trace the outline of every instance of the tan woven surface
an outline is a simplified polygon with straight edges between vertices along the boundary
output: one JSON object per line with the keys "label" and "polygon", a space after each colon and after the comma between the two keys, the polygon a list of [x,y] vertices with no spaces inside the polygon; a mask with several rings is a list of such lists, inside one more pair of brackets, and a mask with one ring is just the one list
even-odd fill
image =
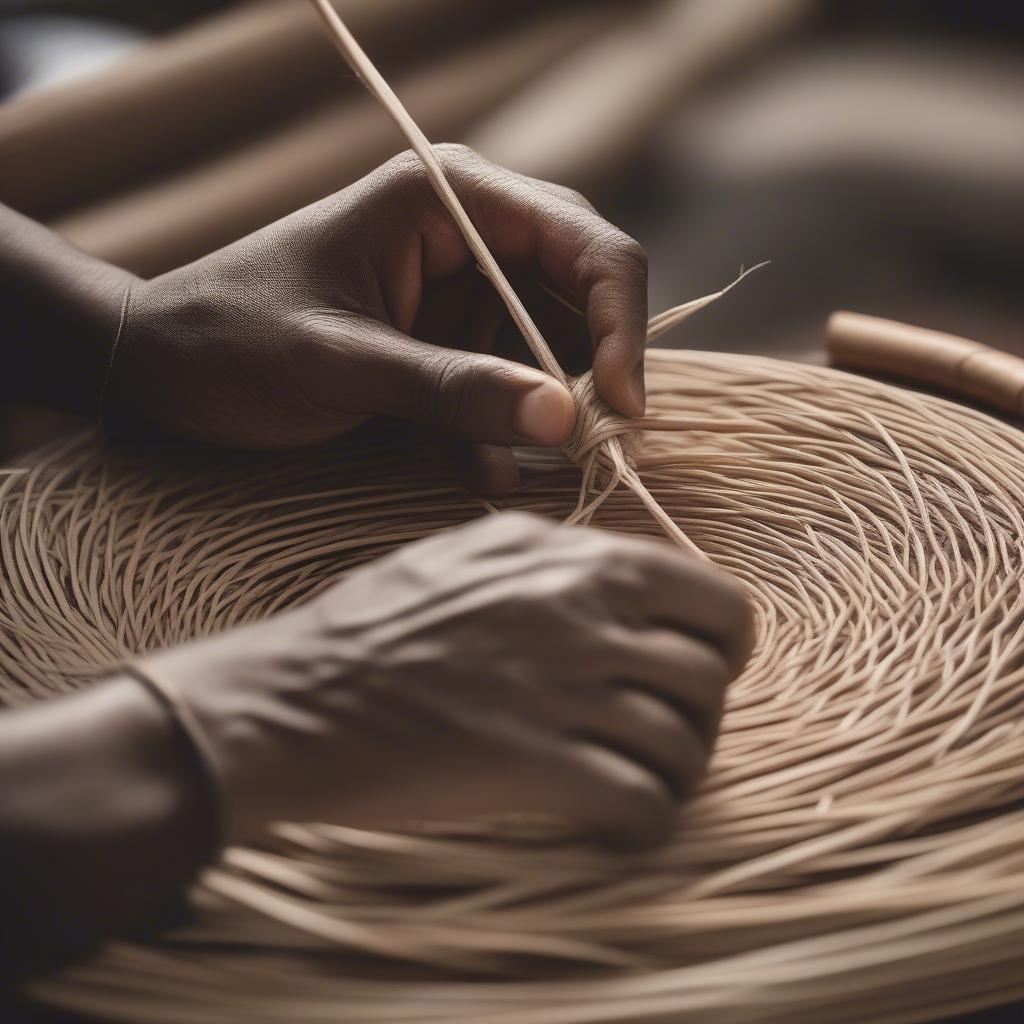
{"label": "tan woven surface", "polygon": [[[546,1024],[599,1021],[918,1021],[1020,997],[1024,954],[1024,724],[1021,720],[1024,446],[1015,428],[951,403],[824,369],[750,357],[653,351],[649,378],[652,416],[676,417],[675,430],[645,433],[635,458],[640,475],[655,498],[701,549],[747,583],[757,608],[759,643],[748,670],[733,687],[712,774],[667,847],[642,857],[612,858],[581,846],[512,844],[516,823],[478,823],[458,837],[439,824],[376,834],[321,826],[283,826],[266,850],[232,850],[193,893],[194,920],[148,943],[116,943],[92,961],[36,986],[39,999],[122,1021],[459,1021]],[[398,437],[370,432],[315,454],[208,461],[170,451],[137,458],[105,454],[88,437],[51,450],[3,478],[2,700],[12,704],[83,684],[127,654],[259,617],[314,591],[356,563],[486,510]],[[532,453],[527,484],[508,504],[564,517],[576,506],[579,472],[554,453]],[[595,519],[612,528],[661,535],[633,493],[610,494]]]}

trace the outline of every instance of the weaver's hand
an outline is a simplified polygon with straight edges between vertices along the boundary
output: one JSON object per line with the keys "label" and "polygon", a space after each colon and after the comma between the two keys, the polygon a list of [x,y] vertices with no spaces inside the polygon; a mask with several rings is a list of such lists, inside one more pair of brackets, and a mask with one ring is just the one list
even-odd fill
{"label": "weaver's hand", "polygon": [[442,819],[507,812],[533,812],[556,816],[586,833],[623,845],[647,845],[666,835],[676,803],[702,777],[717,731],[725,686],[747,659],[752,628],[748,606],[737,585],[711,568],[660,543],[558,525],[524,514],[502,514],[417,543],[351,575],[308,605],[268,621],[154,656],[143,663],[148,672],[169,682],[182,694],[209,740],[229,797],[229,837],[246,840],[269,820],[324,820],[356,824]]}
{"label": "weaver's hand", "polygon": [[[358,183],[191,265],[134,286],[110,384],[108,412],[152,421],[174,432],[225,445],[266,448],[327,440],[377,413],[418,421],[449,437],[500,446],[519,444],[557,445],[568,436],[575,412],[568,392],[539,371],[521,364],[531,356],[446,211],[434,194],[418,159],[409,152],[393,159]],[[641,246],[603,220],[582,197],[564,188],[512,174],[458,145],[437,148],[455,190],[495,256],[507,268],[563,363],[577,372],[593,363],[598,394],[622,413],[635,416],[644,410],[643,359],[646,313],[646,264]],[[489,450],[487,488],[501,491],[516,482],[512,456]],[[538,287],[542,282],[585,312],[585,321]]]}

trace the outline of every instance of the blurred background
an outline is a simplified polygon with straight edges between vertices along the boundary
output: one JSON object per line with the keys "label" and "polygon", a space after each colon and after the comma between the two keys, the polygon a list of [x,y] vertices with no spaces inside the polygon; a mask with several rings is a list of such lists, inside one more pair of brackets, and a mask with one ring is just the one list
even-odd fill
{"label": "blurred background", "polygon": [[[1024,4],[999,2],[766,0],[335,0],[335,5],[434,141],[464,141],[511,168],[581,188],[609,218],[643,242],[651,258],[651,312],[722,287],[745,265],[772,261],[734,293],[660,342],[820,360],[824,318],[837,307],[878,314],[959,333],[1024,355]],[[184,263],[351,182],[404,146],[396,132],[347,72],[302,0],[113,2],[0,0],[0,199],[52,225],[80,246],[147,276]]]}

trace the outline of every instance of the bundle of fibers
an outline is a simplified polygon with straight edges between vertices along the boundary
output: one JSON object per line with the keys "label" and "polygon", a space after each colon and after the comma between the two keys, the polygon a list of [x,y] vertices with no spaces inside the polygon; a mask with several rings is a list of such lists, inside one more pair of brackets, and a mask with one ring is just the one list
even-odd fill
{"label": "bundle of fibers", "polygon": [[[36,983],[30,993],[41,1003],[134,1024],[444,1021],[468,1024],[588,1024],[592,1022],[915,1022],[1024,998],[1024,666],[1024,445],[1015,427],[951,402],[827,369],[748,356],[653,350],[649,355],[649,415],[631,458],[650,494],[703,553],[745,583],[756,608],[758,643],[745,673],[730,687],[720,741],[704,786],[683,809],[668,845],[645,854],[613,855],[585,845],[524,835],[522,821],[420,822],[375,832],[324,824],[280,823],[260,848],[229,849],[193,888],[188,918],[150,938],[112,943],[89,961]],[[2,476],[0,532],[0,699],[9,706],[82,686],[128,655],[262,617],[319,591],[355,566],[440,529],[491,513],[397,431],[374,427],[312,453],[197,458],[194,451],[112,452],[87,435],[42,452]],[[565,519],[578,505],[580,470],[558,452],[525,452],[525,484],[502,505]],[[595,526],[668,540],[634,492],[618,487],[592,514]]]}

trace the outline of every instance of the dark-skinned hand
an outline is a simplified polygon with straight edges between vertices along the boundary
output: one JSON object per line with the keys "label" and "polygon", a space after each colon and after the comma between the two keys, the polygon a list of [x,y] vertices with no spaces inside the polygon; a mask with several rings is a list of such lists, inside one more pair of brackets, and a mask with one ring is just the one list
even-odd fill
{"label": "dark-skinned hand", "polygon": [[[255,448],[279,448],[326,440],[378,413],[414,421],[461,443],[462,464],[478,487],[493,494],[506,491],[518,480],[509,444],[557,445],[567,438],[575,416],[569,392],[526,362],[530,355],[489,283],[479,272],[456,225],[433,193],[418,157],[404,152],[355,184],[190,265],[134,285],[107,395],[108,417],[148,420],[171,432],[219,444]],[[575,372],[592,365],[599,395],[622,414],[639,415],[644,409],[643,356],[646,315],[646,262],[640,245],[602,219],[578,193],[501,169],[463,146],[437,146],[447,175],[487,244],[524,293],[556,355]],[[582,320],[541,285],[584,312]]]}
{"label": "dark-skinned hand", "polygon": [[665,837],[679,802],[702,778],[717,733],[726,685],[744,665],[751,643],[751,615],[742,590],[729,577],[666,544],[504,512],[418,542],[356,571],[307,605],[257,624],[147,657],[142,665],[181,694],[207,738],[227,793],[229,839],[244,842],[274,819],[330,821],[364,825],[509,813],[552,815],[579,833],[623,846],[646,846]]}

